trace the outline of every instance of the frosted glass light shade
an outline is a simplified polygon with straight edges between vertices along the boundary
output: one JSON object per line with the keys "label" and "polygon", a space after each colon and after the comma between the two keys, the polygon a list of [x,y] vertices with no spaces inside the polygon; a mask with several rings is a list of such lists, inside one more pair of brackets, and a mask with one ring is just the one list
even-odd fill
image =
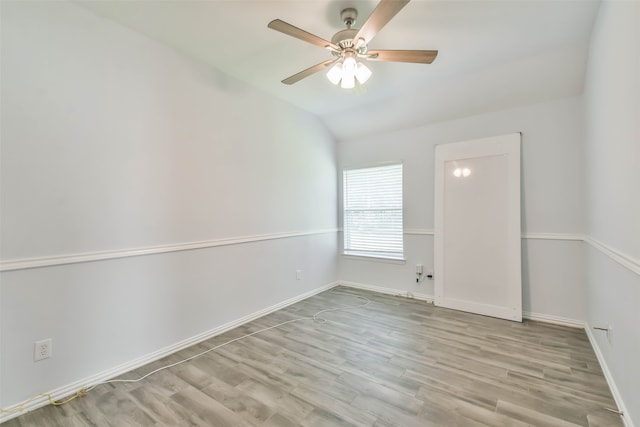
{"label": "frosted glass light shade", "polygon": [[336,85],[339,83],[342,77],[342,72],[343,66],[341,62],[337,62],[334,66],[330,68],[326,75],[330,82]]}
{"label": "frosted glass light shade", "polygon": [[344,88],[348,89],[356,87],[355,86],[355,74],[352,72],[344,72],[343,70],[343,74],[341,83],[341,87]]}
{"label": "frosted glass light shade", "polygon": [[368,67],[367,67],[362,63],[358,62],[357,65],[356,72],[355,70],[355,75],[358,80],[360,84],[364,84],[370,77],[372,73]]}
{"label": "frosted glass light shade", "polygon": [[357,68],[356,60],[351,56],[347,56],[344,60],[343,70],[347,72],[355,72],[356,66]]}
{"label": "frosted glass light shade", "polygon": [[341,88],[353,88],[355,85],[355,74],[357,65],[355,59],[352,57],[348,57],[344,59],[342,70],[342,79]]}

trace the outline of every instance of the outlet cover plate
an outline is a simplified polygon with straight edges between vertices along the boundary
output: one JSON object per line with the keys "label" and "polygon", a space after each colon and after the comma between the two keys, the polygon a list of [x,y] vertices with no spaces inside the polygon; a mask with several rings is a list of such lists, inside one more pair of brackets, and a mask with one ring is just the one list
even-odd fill
{"label": "outlet cover plate", "polygon": [[43,340],[34,342],[34,361],[39,361],[51,357],[52,353],[52,339],[47,339]]}

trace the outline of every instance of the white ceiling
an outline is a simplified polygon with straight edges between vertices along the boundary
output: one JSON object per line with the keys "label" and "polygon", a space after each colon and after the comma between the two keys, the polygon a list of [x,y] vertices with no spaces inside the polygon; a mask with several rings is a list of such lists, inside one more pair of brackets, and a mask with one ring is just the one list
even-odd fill
{"label": "white ceiling", "polygon": [[140,0],[118,1],[76,0],[83,6],[200,60],[234,77],[319,116],[338,139],[343,140],[370,134],[580,94],[582,90],[589,39],[599,2],[589,0],[513,0],[491,1],[481,0],[451,1],[412,0],[368,45],[373,49],[438,49],[439,55],[432,65],[374,62],[368,64],[373,74],[363,95],[331,85],[322,71],[291,86],[280,83],[282,79],[331,57],[328,51],[267,28],[267,23],[278,18],[326,39],[344,27],[339,17],[340,11],[349,6],[359,10],[358,29],[377,4],[375,0],[274,1],[270,0]]}

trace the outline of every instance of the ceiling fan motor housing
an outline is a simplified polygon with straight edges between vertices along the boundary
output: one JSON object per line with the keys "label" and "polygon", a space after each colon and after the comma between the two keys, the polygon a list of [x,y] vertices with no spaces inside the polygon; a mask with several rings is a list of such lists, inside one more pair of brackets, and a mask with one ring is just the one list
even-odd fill
{"label": "ceiling fan motor housing", "polygon": [[358,29],[353,29],[349,28],[349,29],[342,30],[338,32],[332,37],[331,42],[343,48],[349,48],[353,47],[354,43],[353,44],[353,39],[359,31]]}

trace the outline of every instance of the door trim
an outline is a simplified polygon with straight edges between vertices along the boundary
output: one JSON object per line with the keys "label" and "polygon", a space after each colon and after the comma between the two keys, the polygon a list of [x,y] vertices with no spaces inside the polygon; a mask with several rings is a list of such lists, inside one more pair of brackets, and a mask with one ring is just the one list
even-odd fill
{"label": "door trim", "polygon": [[[434,240],[434,272],[434,305],[522,322],[521,232],[520,213],[520,155],[521,133],[500,136],[471,140],[462,142],[438,145],[435,147]],[[445,289],[444,250],[444,204],[445,162],[449,161],[498,155],[507,155],[507,173],[508,179],[506,189],[508,197],[507,214],[508,220],[506,225],[508,258],[506,275],[509,286],[508,306],[500,306],[474,301],[469,301],[446,297]]]}

